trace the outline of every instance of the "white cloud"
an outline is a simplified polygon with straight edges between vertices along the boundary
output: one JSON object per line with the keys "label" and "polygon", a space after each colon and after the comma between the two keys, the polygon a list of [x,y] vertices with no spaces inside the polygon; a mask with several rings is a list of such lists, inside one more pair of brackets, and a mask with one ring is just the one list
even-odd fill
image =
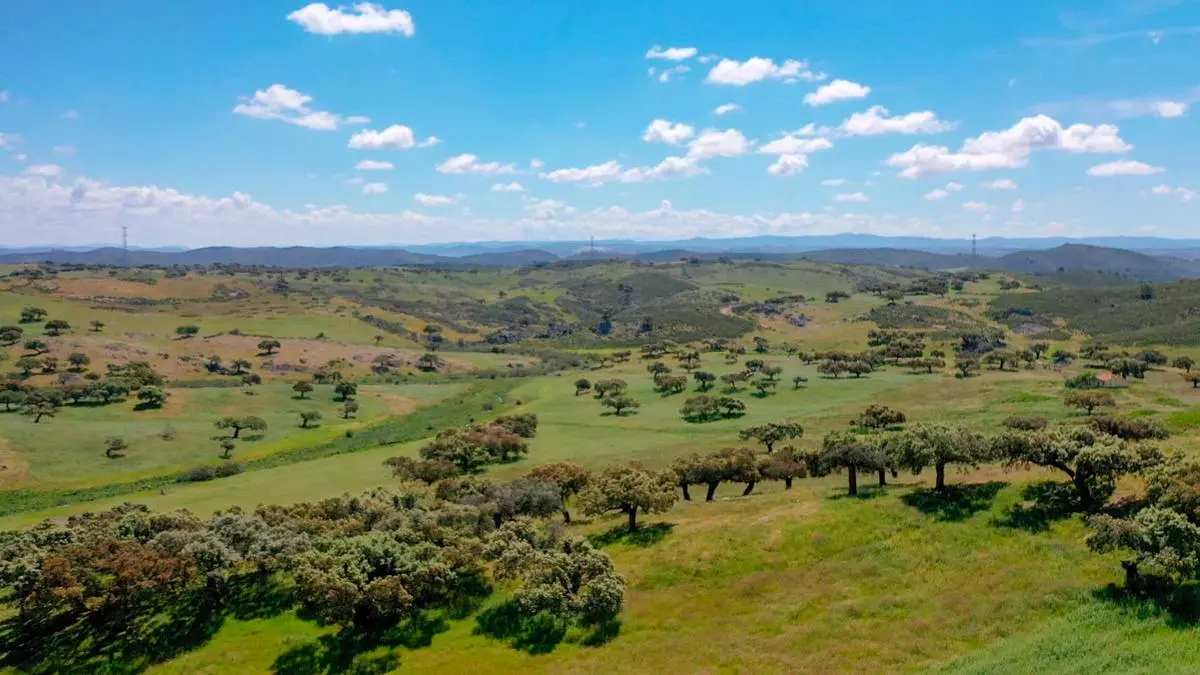
{"label": "white cloud", "polygon": [[698,49],[694,47],[676,47],[663,49],[660,45],[655,45],[645,53],[645,59],[661,59],[673,61],[682,61],[697,55]]}
{"label": "white cloud", "polygon": [[0,103],[7,103],[10,99],[10,92],[6,90],[0,90]]}
{"label": "white cloud", "polygon": [[307,32],[324,35],[367,33],[400,33],[411,38],[415,32],[415,25],[410,14],[406,11],[397,9],[389,10],[380,5],[364,2],[353,5],[353,12],[344,7],[333,9],[322,3],[312,3],[287,15],[287,19],[301,25]]}
{"label": "white cloud", "polygon": [[981,183],[984,188],[995,190],[1013,190],[1019,188],[1016,182],[1010,179],[997,179]]}
{"label": "white cloud", "polygon": [[906,178],[916,178],[926,174],[969,170],[975,171],[1004,168],[1017,168],[1025,166],[1025,155],[1014,156],[994,153],[990,154],[953,153],[946,146],[930,146],[917,144],[906,152],[893,154],[886,161],[886,165],[905,168],[899,175]]}
{"label": "white cloud", "polygon": [[392,125],[381,131],[369,130],[363,130],[351,136],[347,147],[353,149],[377,150],[390,149],[405,149],[430,147],[440,142],[436,136],[432,136],[425,140],[418,142],[411,128],[403,125]]}
{"label": "white cloud", "polygon": [[844,193],[835,195],[834,200],[838,202],[870,202],[869,198],[864,192],[858,192],[854,193]]}
{"label": "white cloud", "polygon": [[1158,101],[1154,103],[1155,113],[1159,116],[1165,118],[1173,118],[1180,117],[1186,114],[1189,108],[1189,104],[1184,102],[1164,101]]}
{"label": "white cloud", "polygon": [[525,188],[518,182],[514,182],[503,184],[499,183],[492,185],[491,190],[493,192],[525,192]]}
{"label": "white cloud", "polygon": [[923,111],[888,117],[888,111],[884,106],[876,105],[861,113],[855,113],[845,120],[839,128],[842,133],[851,136],[870,136],[890,133],[909,134],[939,133],[953,129],[956,124],[940,120],[933,111]]}
{"label": "white cloud", "polygon": [[705,79],[706,83],[723,85],[742,86],[770,79],[782,80],[786,83],[794,83],[802,79],[810,81],[817,81],[825,79],[825,74],[812,73],[807,62],[789,59],[778,65],[770,58],[753,57],[743,62],[730,59],[721,59],[710,71]]}
{"label": "white cloud", "polygon": [[1161,167],[1156,167],[1139,161],[1129,160],[1120,160],[1112,162],[1096,165],[1087,170],[1087,174],[1091,176],[1102,177],[1144,175],[1158,174],[1166,170]]}
{"label": "white cloud", "polygon": [[16,146],[20,141],[20,136],[12,133],[4,133],[0,132],[0,149],[10,150]]}
{"label": "white cloud", "polygon": [[273,84],[265,90],[257,90],[252,97],[241,97],[243,102],[235,106],[232,113],[259,119],[278,120],[309,129],[327,131],[335,130],[344,125],[363,123],[370,120],[361,116],[344,117],[328,112],[311,110],[307,105],[312,101],[312,97],[280,84]]}
{"label": "white cloud", "polygon": [[488,175],[509,174],[517,172],[513,163],[503,164],[494,161],[490,162],[480,162],[478,156],[470,153],[465,153],[447,159],[436,167],[437,172],[448,174],[469,174]]}
{"label": "white cloud", "polygon": [[750,143],[738,129],[729,129],[722,131],[714,129],[706,129],[698,136],[689,143],[688,157],[702,159],[714,157],[730,157],[744,154],[748,151]]}
{"label": "white cloud", "polygon": [[1023,199],[1019,198],[1012,203],[1011,209],[1012,213],[1021,213],[1025,211],[1025,203]]}
{"label": "white cloud", "polygon": [[[665,83],[671,80],[672,76],[685,74],[691,71],[691,67],[684,65],[677,65],[673,67],[667,68],[658,73],[657,78],[659,82]],[[652,71],[650,75],[654,75]]]}
{"label": "white cloud", "polygon": [[836,79],[831,82],[821,86],[814,92],[807,94],[803,99],[805,104],[811,106],[821,106],[839,101],[857,99],[866,97],[871,91],[871,87],[843,79]]}
{"label": "white cloud", "polygon": [[741,105],[734,103],[728,103],[720,105],[714,109],[714,114],[718,116],[722,116],[729,113],[743,110]]}
{"label": "white cloud", "polygon": [[608,182],[634,183],[660,179],[679,178],[708,173],[706,168],[699,166],[697,158],[690,157],[667,157],[654,167],[637,167],[625,169],[617,160],[610,160],[604,163],[580,168],[565,168],[539,174],[541,178],[552,182],[579,183],[591,186],[598,186]]}
{"label": "white cloud", "polygon": [[808,166],[808,160],[806,155],[797,155],[781,154],[774,163],[769,166],[767,170],[769,174],[781,176],[791,176],[803,172]]}
{"label": "white cloud", "polygon": [[674,123],[661,119],[655,119],[645,130],[642,136],[642,140],[648,142],[657,142],[676,145],[694,135],[694,128],[684,123]]}
{"label": "white cloud", "polygon": [[617,160],[610,160],[598,165],[592,165],[582,168],[567,168],[554,170],[549,172],[541,173],[539,177],[552,182],[564,182],[583,183],[593,185],[599,185],[605,182],[619,179],[623,169]]}
{"label": "white cloud", "polygon": [[72,155],[77,154],[78,151],[76,147],[72,145],[57,145],[52,147],[52,152],[56,154]]}
{"label": "white cloud", "polygon": [[787,134],[760,147],[757,152],[768,154],[775,154],[798,155],[829,149],[833,147],[833,143],[825,138],[801,138],[791,134]]}
{"label": "white cloud", "polygon": [[13,155],[13,159],[17,161],[22,162],[26,161],[28,157],[27,155],[22,153],[17,154]]}
{"label": "white cloud", "polygon": [[938,201],[943,199],[950,195],[950,193],[962,191],[964,187],[963,185],[955,182],[951,182],[946,184],[943,188],[933,190],[923,195],[922,199],[926,201]]}
{"label": "white cloud", "polygon": [[43,165],[34,165],[27,168],[25,172],[27,175],[48,178],[56,178],[62,175],[64,168],[55,164],[45,164]]}
{"label": "white cloud", "polygon": [[913,178],[931,173],[1021,168],[1027,165],[1029,154],[1035,150],[1056,150],[1077,153],[1119,153],[1128,151],[1133,147],[1120,138],[1117,126],[1077,124],[1065,127],[1045,114],[1023,119],[1012,127],[1002,131],[986,132],[977,137],[965,140],[960,151],[952,152],[945,146],[914,145],[909,151],[892,155],[886,162],[889,166],[904,167],[899,176]]}
{"label": "white cloud", "polygon": [[360,176],[355,176],[345,180],[346,184],[357,185],[361,185],[365,183],[366,179]]}
{"label": "white cloud", "polygon": [[355,165],[355,169],[367,171],[388,170],[394,169],[394,165],[392,162],[371,160],[361,160]]}
{"label": "white cloud", "polygon": [[1134,148],[1118,136],[1118,126],[1107,124],[1097,125],[1075,124],[1065,128],[1056,120],[1045,115],[1024,118],[1006,131],[986,132],[975,138],[966,140],[961,148],[963,152],[974,154],[998,153],[1003,154],[1025,154],[1036,149],[1060,150],[1077,153],[1123,153]]}
{"label": "white cloud", "polygon": [[540,199],[529,197],[523,207],[530,217],[536,220],[551,220],[567,216],[572,216],[577,213],[576,209],[563,201],[551,199]]}
{"label": "white cloud", "polygon": [[454,196],[436,195],[421,193],[415,193],[413,199],[418,203],[425,206],[447,206],[457,204],[458,198]]}
{"label": "white cloud", "polygon": [[80,115],[77,111],[73,110],[66,110],[59,116],[63,119],[70,120],[78,119]]}
{"label": "white cloud", "polygon": [[379,182],[370,182],[372,183],[367,183],[362,186],[362,194],[380,194],[388,192],[389,189],[387,184]]}
{"label": "white cloud", "polygon": [[969,201],[962,204],[962,209],[965,211],[978,213],[990,211],[990,206],[985,203],[974,201]]}
{"label": "white cloud", "polygon": [[1163,196],[1178,196],[1181,201],[1188,202],[1193,201],[1197,195],[1195,191],[1182,187],[1171,187],[1164,184],[1156,186],[1149,191],[1149,194]]}
{"label": "white cloud", "polygon": [[529,164],[530,168],[534,170],[538,170],[544,167],[544,162],[537,158],[535,158],[530,160]]}

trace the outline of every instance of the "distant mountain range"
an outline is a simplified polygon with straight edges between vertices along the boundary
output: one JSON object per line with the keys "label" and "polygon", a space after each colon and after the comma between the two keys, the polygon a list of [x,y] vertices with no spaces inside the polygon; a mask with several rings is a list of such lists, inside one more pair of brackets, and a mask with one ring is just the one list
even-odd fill
{"label": "distant mountain range", "polygon": [[[1126,279],[1157,282],[1200,276],[1200,240],[1175,240],[1139,237],[1090,239],[1083,243],[1052,239],[986,239],[977,241],[977,255],[971,255],[971,241],[847,234],[822,237],[754,237],[735,239],[697,239],[675,242],[596,241],[596,245],[565,242],[455,244],[401,248],[373,247],[255,247],[251,248],[211,247],[189,250],[124,250],[112,247],[83,250],[0,250],[0,263],[34,263],[138,265],[204,265],[217,263],[285,267],[369,267],[415,265],[513,266],[552,262],[564,259],[621,258],[660,261],[692,257],[711,259],[718,257],[809,260],[819,262],[945,269],[974,268],[1043,275],[1077,272],[1101,273]],[[1123,243],[1121,247],[1097,245],[1096,241]]]}

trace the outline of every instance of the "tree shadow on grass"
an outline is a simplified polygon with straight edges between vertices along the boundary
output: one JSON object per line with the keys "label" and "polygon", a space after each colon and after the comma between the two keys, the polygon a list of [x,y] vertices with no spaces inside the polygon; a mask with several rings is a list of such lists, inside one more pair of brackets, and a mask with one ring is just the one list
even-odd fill
{"label": "tree shadow on grass", "polygon": [[640,547],[647,547],[661,542],[675,527],[674,523],[664,522],[659,522],[640,526],[637,530],[630,532],[626,524],[621,524],[601,533],[591,535],[587,538],[594,547],[601,548],[618,543],[626,543]]}
{"label": "tree shadow on grass", "polygon": [[900,498],[905,504],[940,521],[957,522],[965,520],[980,512],[989,509],[999,491],[1009,484],[1000,480],[979,484],[947,485],[943,491],[926,488],[919,488]]}
{"label": "tree shadow on grass", "polygon": [[293,608],[295,600],[291,587],[279,583],[275,578],[265,579],[256,575],[242,575],[229,580],[218,604],[206,588],[198,588],[176,601],[143,608],[133,617],[122,617],[103,612],[78,620],[56,624],[21,623],[19,616],[0,624],[0,668],[9,667],[28,673],[93,672],[120,673],[138,673],[200,647],[210,641],[222,627],[226,618],[252,619],[274,616]]}
{"label": "tree shadow on grass", "polygon": [[415,649],[429,646],[436,635],[448,629],[448,622],[439,613],[422,613],[383,631],[360,631],[346,629],[294,646],[278,656],[272,664],[273,672],[285,675],[313,675],[339,673],[372,674],[390,672],[400,665],[402,653],[400,648]]}
{"label": "tree shadow on grass", "polygon": [[1027,503],[1016,504],[1009,508],[1004,517],[995,519],[992,523],[998,526],[1025,530],[1031,532],[1046,532],[1054,522],[1066,519],[1079,512],[1080,508],[1073,489],[1069,483],[1050,481],[1039,481],[1027,485],[1022,493],[1022,497]]}
{"label": "tree shadow on grass", "polygon": [[[869,500],[888,494],[888,488],[893,486],[881,486],[873,485],[865,486],[860,483],[856,494],[852,495],[847,491],[840,491],[836,494],[829,497],[829,499],[834,500],[852,499],[859,500]],[[862,480],[860,475],[860,481]]]}
{"label": "tree shadow on grass", "polygon": [[552,652],[566,638],[567,624],[546,612],[530,616],[522,612],[515,601],[510,600],[480,613],[474,633],[502,641],[519,650],[532,654],[546,654]]}
{"label": "tree shadow on grass", "polygon": [[1103,602],[1117,606],[1126,612],[1142,620],[1156,618],[1165,615],[1169,626],[1175,629],[1194,629],[1200,622],[1200,584],[1190,582],[1182,586],[1174,588],[1148,588],[1136,593],[1126,587],[1112,584],[1093,592],[1093,597]]}

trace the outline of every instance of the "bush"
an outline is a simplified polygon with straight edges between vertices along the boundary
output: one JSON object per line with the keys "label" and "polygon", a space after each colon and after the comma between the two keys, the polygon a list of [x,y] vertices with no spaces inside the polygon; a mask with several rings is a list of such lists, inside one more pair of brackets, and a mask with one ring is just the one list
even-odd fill
{"label": "bush", "polygon": [[175,481],[180,483],[202,482],[238,474],[244,471],[239,463],[229,462],[220,465],[212,466],[202,466],[189,469],[179,474]]}
{"label": "bush", "polygon": [[1037,431],[1047,428],[1047,421],[1044,417],[1036,416],[1024,416],[1014,415],[1005,419],[1001,424],[1006,428],[1023,431]]}

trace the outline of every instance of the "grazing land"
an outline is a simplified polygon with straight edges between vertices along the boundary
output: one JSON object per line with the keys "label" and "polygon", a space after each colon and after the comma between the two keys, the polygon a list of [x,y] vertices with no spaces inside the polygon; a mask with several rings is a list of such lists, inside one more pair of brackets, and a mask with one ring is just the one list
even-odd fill
{"label": "grazing land", "polygon": [[1200,399],[1190,312],[1200,301],[1195,282],[1075,287],[1068,278],[799,261],[685,258],[660,261],[557,261],[519,266],[284,269],[229,265],[136,268],[14,265],[0,279],[0,486],[1,672],[323,673],[346,672],[1184,672],[1200,667],[1200,629],[1193,590],[1200,573],[1200,519],[1191,495],[1199,493]]}

